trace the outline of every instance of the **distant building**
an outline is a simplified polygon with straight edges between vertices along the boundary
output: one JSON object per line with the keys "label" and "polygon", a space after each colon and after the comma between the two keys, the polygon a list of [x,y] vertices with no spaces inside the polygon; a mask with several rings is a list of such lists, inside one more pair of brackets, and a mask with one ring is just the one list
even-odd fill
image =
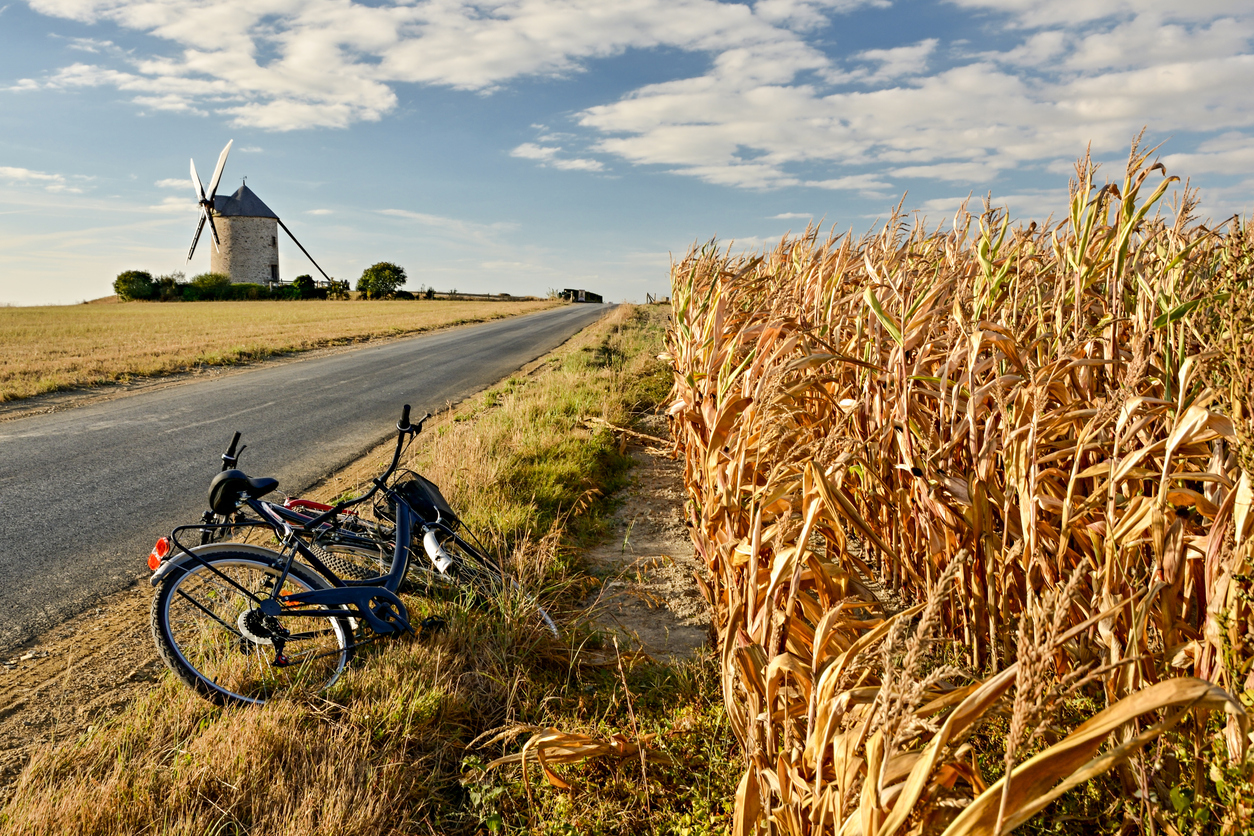
{"label": "distant building", "polygon": [[581,289],[566,289],[561,292],[561,297],[567,301],[583,303],[603,303],[603,299],[601,295]]}
{"label": "distant building", "polygon": [[211,250],[210,271],[227,274],[233,282],[249,282],[263,284],[280,280],[277,238],[278,216],[244,184],[231,196],[215,196],[213,203],[213,215],[221,245]]}

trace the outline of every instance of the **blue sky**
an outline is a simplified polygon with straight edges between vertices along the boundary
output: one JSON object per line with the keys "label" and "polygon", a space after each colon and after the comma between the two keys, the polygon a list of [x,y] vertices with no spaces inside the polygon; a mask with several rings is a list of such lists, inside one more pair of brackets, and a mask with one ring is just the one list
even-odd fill
{"label": "blue sky", "polygon": [[[762,0],[736,3],[713,0],[370,0],[0,0],[0,304],[70,303],[106,295],[121,269],[197,273],[208,269],[207,236],[189,264],[184,259],[198,217],[187,168],[191,156],[206,183],[226,140],[235,140],[219,192],[231,193],[243,179],[281,217],[331,276],[353,280],[371,263],[386,259],[407,267],[411,287],[542,294],[547,288],[586,287],[617,301],[667,293],[669,260],[712,236],[750,248],[768,245],[813,219],[863,233],[901,199],[937,224],[970,194],[987,194],[1025,220],[1062,212],[1071,165],[1089,143],[1111,177],[1118,174],[1131,139],[1144,125],[1170,171],[1200,188],[1204,216],[1249,213],[1254,179],[1254,7],[1248,3],[1147,0]],[[314,270],[286,238],[280,247],[284,278]]]}

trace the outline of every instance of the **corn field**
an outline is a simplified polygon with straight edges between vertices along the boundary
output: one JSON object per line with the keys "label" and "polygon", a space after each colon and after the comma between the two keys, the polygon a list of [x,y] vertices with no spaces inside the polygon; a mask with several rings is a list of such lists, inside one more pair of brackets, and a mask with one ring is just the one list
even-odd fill
{"label": "corn field", "polygon": [[[1199,224],[1187,187],[1167,206],[1175,178],[1134,144],[1123,180],[1099,185],[1090,159],[1079,161],[1063,221],[1012,228],[1003,209],[960,210],[944,232],[897,215],[871,235],[821,237],[815,228],[760,255],[735,255],[712,244],[692,250],[672,271],[674,318],[666,349],[676,377],[670,414],[677,447],[685,458],[692,538],[710,573],[701,588],[715,610],[726,709],[749,764],[736,797],[735,834],[1001,834],[1026,822],[1068,791],[1106,773],[1123,787],[1125,824],[1145,832],[1175,832],[1151,796],[1153,781],[1202,785],[1190,763],[1147,762],[1148,744],[1174,739],[1219,747],[1234,765],[1243,765],[1250,727],[1239,696],[1254,687],[1253,424],[1249,386],[1254,363],[1254,224]],[[1221,824],[1228,832],[1251,828],[1251,810],[1236,807]],[[996,770],[981,765],[976,749],[996,745]]]}

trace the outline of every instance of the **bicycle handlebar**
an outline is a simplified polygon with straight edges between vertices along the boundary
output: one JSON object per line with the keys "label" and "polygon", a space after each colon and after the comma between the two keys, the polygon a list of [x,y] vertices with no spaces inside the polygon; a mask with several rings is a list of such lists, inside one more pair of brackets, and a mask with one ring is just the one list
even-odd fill
{"label": "bicycle handlebar", "polygon": [[406,436],[420,433],[426,419],[431,417],[431,413],[427,413],[416,425],[410,423],[410,404],[404,404],[401,417],[397,425],[398,436],[393,458],[386,471],[380,476],[372,480],[373,485],[367,493],[360,497],[335,504],[332,508],[310,520],[301,527],[305,530],[311,530],[337,515],[344,510],[362,503],[372,498],[379,488],[385,485],[398,466]]}
{"label": "bicycle handlebar", "polygon": [[[396,426],[398,432],[397,443],[391,463],[382,475],[372,480],[374,484],[368,492],[359,498],[338,503],[324,513],[316,516],[301,527],[305,530],[311,530],[337,515],[344,510],[369,500],[382,487],[395,471],[398,466],[406,436],[415,436],[421,432],[425,421],[433,415],[427,412],[415,425],[410,423],[411,405],[405,404],[402,410],[402,415]],[[240,432],[236,431],[226,451],[221,457],[223,462],[222,471],[235,468],[240,454],[248,445],[236,448],[241,437]]]}
{"label": "bicycle handlebar", "polygon": [[223,471],[234,468],[238,461],[239,456],[247,446],[241,447],[237,452],[236,448],[241,436],[240,432],[236,431],[231,442],[226,451],[221,457],[223,462],[222,469]]}

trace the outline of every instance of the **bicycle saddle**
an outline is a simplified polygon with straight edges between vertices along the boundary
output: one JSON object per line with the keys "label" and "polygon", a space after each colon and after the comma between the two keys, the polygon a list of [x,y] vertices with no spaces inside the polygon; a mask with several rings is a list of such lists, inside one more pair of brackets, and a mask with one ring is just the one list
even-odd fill
{"label": "bicycle saddle", "polygon": [[209,487],[209,501],[211,510],[216,514],[225,516],[233,512],[242,494],[254,498],[258,498],[276,489],[279,483],[274,478],[251,478],[238,469],[229,469],[216,474]]}

